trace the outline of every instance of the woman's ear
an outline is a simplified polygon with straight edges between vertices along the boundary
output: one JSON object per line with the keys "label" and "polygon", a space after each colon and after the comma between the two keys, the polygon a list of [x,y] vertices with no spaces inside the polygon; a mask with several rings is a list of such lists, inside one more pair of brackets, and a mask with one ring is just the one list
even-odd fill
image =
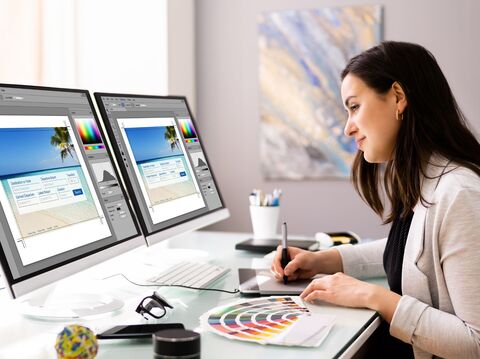
{"label": "woman's ear", "polygon": [[403,113],[407,105],[407,99],[404,91],[400,83],[396,81],[392,84],[392,89],[394,94],[395,94],[398,111],[401,113]]}

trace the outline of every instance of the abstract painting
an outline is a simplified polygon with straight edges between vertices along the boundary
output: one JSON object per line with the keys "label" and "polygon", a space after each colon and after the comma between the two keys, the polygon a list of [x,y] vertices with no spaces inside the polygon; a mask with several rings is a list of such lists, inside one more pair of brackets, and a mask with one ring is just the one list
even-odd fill
{"label": "abstract painting", "polygon": [[350,58],[379,43],[382,36],[382,9],[380,5],[363,6],[354,6],[261,13],[258,24],[259,45],[260,119],[260,146],[262,173],[265,179],[287,179],[294,180],[332,178],[348,178],[351,165],[356,149],[353,139],[346,137],[343,132],[347,117],[340,96],[340,74]]}

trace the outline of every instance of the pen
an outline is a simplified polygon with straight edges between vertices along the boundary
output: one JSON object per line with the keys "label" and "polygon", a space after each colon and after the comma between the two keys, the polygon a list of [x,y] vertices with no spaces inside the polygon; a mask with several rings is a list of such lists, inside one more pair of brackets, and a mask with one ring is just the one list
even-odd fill
{"label": "pen", "polygon": [[[285,268],[288,263],[289,263],[290,259],[288,253],[287,229],[287,225],[285,221],[282,225],[282,251],[281,262],[282,268]],[[285,274],[283,277],[284,284],[288,284],[288,278]]]}

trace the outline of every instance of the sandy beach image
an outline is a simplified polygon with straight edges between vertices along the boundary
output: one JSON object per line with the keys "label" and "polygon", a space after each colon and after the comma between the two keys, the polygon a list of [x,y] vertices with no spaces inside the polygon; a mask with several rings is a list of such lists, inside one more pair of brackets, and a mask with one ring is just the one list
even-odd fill
{"label": "sandy beach image", "polygon": [[151,127],[126,128],[125,131],[134,156],[138,171],[145,188],[151,206],[163,203],[191,195],[197,193],[187,162],[185,155],[180,148],[179,141],[173,126],[158,126]]}
{"label": "sandy beach image", "polygon": [[82,168],[79,164],[66,127],[56,127],[54,128],[0,128],[0,179],[21,236],[25,238],[96,218],[98,214],[86,181]]}

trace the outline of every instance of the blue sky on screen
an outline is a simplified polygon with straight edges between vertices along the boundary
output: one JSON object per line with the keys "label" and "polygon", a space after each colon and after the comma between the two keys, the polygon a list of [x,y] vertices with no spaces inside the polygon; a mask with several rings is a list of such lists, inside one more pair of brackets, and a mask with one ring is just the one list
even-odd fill
{"label": "blue sky on screen", "polygon": [[126,133],[134,154],[135,159],[137,162],[184,154],[176,147],[172,150],[169,142],[165,138],[166,126],[157,126],[154,127],[125,128]]}
{"label": "blue sky on screen", "polygon": [[50,144],[51,137],[55,134],[53,128],[0,128],[0,176],[59,168],[79,165],[77,159],[68,155],[63,162],[60,156],[60,150],[54,146]]}

